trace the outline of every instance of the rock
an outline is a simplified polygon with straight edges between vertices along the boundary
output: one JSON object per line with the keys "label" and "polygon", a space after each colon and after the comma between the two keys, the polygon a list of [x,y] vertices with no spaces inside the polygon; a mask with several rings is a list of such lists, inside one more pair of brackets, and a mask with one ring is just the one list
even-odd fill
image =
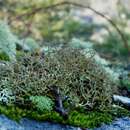
{"label": "rock", "polygon": [[129,71],[130,71],[130,64],[128,64],[125,68],[124,66],[124,70]]}
{"label": "rock", "polygon": [[5,116],[4,115],[0,115],[0,130],[82,130],[79,128],[73,127],[71,126],[58,124],[56,123],[44,122],[40,122],[33,120],[31,120],[24,118],[18,123],[9,119]]}
{"label": "rock", "polygon": [[123,104],[123,105],[130,106],[130,98],[117,95],[115,95],[114,94],[113,99],[115,102],[119,102]]}
{"label": "rock", "polygon": [[[19,123],[12,120],[11,120],[5,116],[4,115],[0,115],[0,130],[92,130],[92,129],[83,129],[70,126],[66,125],[56,124],[58,123],[44,122],[39,122],[34,120],[26,119],[28,118],[23,118]],[[130,118],[126,117],[125,118],[121,118],[117,119],[111,124],[104,124],[100,127],[98,128],[94,128],[93,130],[130,130]]]}
{"label": "rock", "polygon": [[93,129],[96,130],[130,130],[130,118],[126,117],[125,118],[121,118],[117,119],[111,124],[105,125],[105,124],[98,128]]}

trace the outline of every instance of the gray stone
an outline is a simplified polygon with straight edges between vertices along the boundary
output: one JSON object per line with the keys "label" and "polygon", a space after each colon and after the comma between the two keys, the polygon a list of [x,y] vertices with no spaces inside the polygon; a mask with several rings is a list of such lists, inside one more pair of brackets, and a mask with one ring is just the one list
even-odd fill
{"label": "gray stone", "polygon": [[4,115],[0,115],[0,130],[82,130],[79,128],[73,127],[71,126],[58,124],[56,123],[44,122],[40,122],[33,120],[31,120],[24,118],[19,122],[16,122],[9,119],[5,116]]}
{"label": "gray stone", "polygon": [[105,125],[105,124],[98,128],[93,129],[96,130],[130,130],[130,118],[126,117],[124,118],[120,118],[116,120],[111,124],[109,125]]}
{"label": "gray stone", "polygon": [[130,106],[130,98],[122,96],[117,95],[113,95],[113,98],[115,102],[119,102],[127,106]]}

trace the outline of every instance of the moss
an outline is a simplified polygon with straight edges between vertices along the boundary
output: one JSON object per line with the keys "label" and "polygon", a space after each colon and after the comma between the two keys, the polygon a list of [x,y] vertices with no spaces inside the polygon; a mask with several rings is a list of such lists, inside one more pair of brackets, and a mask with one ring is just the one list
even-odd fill
{"label": "moss", "polygon": [[0,105],[0,113],[5,115],[10,118],[16,121],[19,121],[22,117],[26,117],[40,121],[52,121],[59,122],[63,120],[63,118],[59,115],[60,114],[54,111],[49,112],[45,111],[47,112],[40,114],[42,113],[39,113],[36,111],[24,109],[22,109],[18,107],[12,105],[8,106],[6,106]]}
{"label": "moss", "polygon": [[38,121],[49,121],[53,122],[62,123],[63,122],[63,118],[59,115],[60,114],[54,111],[50,112],[46,112],[41,114],[35,111],[32,112],[32,111],[28,112],[27,111],[26,117],[31,118],[29,119],[34,119]]}
{"label": "moss", "polygon": [[100,126],[102,123],[107,123],[111,122],[113,118],[112,115],[111,115],[107,113],[95,112],[85,113],[87,114],[76,112],[78,111],[75,111],[71,113],[69,117],[68,123],[72,125],[79,126],[85,128],[92,128]]}
{"label": "moss", "polygon": [[0,105],[0,113],[5,115],[10,118],[16,121],[18,121],[23,117],[26,115],[26,111],[18,108],[17,107],[9,106],[8,107],[6,106]]}
{"label": "moss", "polygon": [[45,112],[43,111],[48,111],[48,112],[52,110],[53,110],[54,103],[51,99],[51,98],[44,96],[31,96],[30,99],[36,108],[37,110],[43,112],[41,111]]}
{"label": "moss", "polygon": [[130,118],[130,113],[127,109],[117,106],[118,107],[114,107],[108,110],[106,110],[104,111],[112,115],[114,117],[118,117],[116,118],[120,117],[124,117],[129,116]]}
{"label": "moss", "polygon": [[64,118],[59,115],[60,114],[54,111],[49,112],[39,113],[36,111],[35,111],[24,109],[19,108],[15,106],[6,106],[0,105],[0,113],[5,115],[10,118],[16,121],[19,121],[21,118],[26,117],[32,119],[34,119],[40,121],[49,121],[58,123],[71,125],[73,126],[77,126],[83,128],[94,128],[99,126],[103,123],[108,123],[112,122],[112,120],[116,117],[126,116],[130,116],[129,112],[127,110],[119,108],[108,110],[102,112],[100,111],[83,112],[79,112],[76,110],[72,110],[74,111],[70,112],[68,119],[65,120]]}
{"label": "moss", "polygon": [[128,79],[121,79],[123,80],[119,80],[121,81],[121,85],[125,87],[129,90],[130,90],[130,80]]}
{"label": "moss", "polygon": [[23,56],[27,55],[27,51],[26,53],[23,51],[16,51],[16,56],[17,60],[21,57],[25,57]]}
{"label": "moss", "polygon": [[8,60],[10,60],[8,55],[6,53],[2,52],[0,54],[0,60],[10,61]]}

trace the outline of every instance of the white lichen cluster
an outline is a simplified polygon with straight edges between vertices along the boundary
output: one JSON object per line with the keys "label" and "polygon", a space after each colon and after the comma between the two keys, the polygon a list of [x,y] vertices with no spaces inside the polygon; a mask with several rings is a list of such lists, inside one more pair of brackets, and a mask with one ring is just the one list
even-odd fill
{"label": "white lichen cluster", "polygon": [[11,84],[9,83],[7,78],[3,79],[2,79],[0,83],[0,103],[7,104],[7,105],[10,104],[14,103],[15,99],[15,97],[13,93],[11,88]]}
{"label": "white lichen cluster", "polygon": [[53,52],[57,50],[57,51],[61,49],[63,46],[62,44],[59,45],[54,47],[50,46],[43,46],[40,50],[40,52],[43,52],[45,54],[49,54],[47,53]]}
{"label": "white lichen cluster", "polygon": [[11,89],[6,88],[1,91],[0,92],[0,102],[3,104],[8,104],[6,105],[11,104],[15,101],[15,97],[12,92]]}

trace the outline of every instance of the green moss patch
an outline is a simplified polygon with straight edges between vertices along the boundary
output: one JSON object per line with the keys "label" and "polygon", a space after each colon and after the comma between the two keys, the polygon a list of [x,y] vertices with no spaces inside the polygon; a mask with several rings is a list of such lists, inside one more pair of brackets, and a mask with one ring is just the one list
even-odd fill
{"label": "green moss patch", "polygon": [[71,113],[69,117],[69,121],[68,123],[72,125],[79,126],[85,128],[92,128],[100,126],[102,123],[107,123],[111,122],[113,118],[112,115],[111,115],[107,113],[95,112],[85,113],[87,114],[76,112],[78,111],[75,111]]}
{"label": "green moss patch", "polygon": [[83,128],[94,128],[99,126],[103,123],[111,123],[114,118],[117,117],[126,116],[130,115],[128,111],[124,109],[119,109],[109,110],[102,112],[95,111],[83,113],[84,112],[79,112],[75,110],[74,110],[71,112],[70,113],[68,119],[63,119],[63,117],[58,113],[54,111],[42,113],[39,113],[36,111],[29,110],[25,109],[21,109],[17,107],[13,106],[6,106],[0,105],[0,113],[5,115],[10,118],[16,121],[19,121],[21,118],[26,117],[32,119],[34,119],[38,121],[49,121],[58,123],[71,125],[73,126],[77,126]]}

